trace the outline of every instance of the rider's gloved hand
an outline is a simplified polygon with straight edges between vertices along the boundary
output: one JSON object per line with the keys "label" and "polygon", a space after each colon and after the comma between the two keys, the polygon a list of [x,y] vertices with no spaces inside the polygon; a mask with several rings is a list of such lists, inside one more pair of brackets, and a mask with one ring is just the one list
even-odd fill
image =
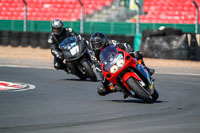
{"label": "rider's gloved hand", "polygon": [[101,66],[99,62],[97,61],[95,61],[95,68],[98,73],[99,73],[103,72],[101,70]]}
{"label": "rider's gloved hand", "polygon": [[64,58],[63,54],[59,52],[56,54],[56,57],[60,59],[61,60],[65,59]]}
{"label": "rider's gloved hand", "polygon": [[77,34],[77,38],[80,40],[85,38],[82,38],[80,34],[78,36]]}
{"label": "rider's gloved hand", "polygon": [[133,51],[135,52],[129,52],[129,54],[133,57],[135,57],[138,61],[138,59],[142,59],[143,57],[142,52],[138,51]]}
{"label": "rider's gloved hand", "polygon": [[132,52],[128,52],[132,57],[137,58],[135,56],[135,52],[130,51]]}
{"label": "rider's gloved hand", "polygon": [[101,73],[102,72],[100,68],[99,67],[95,67],[96,72]]}

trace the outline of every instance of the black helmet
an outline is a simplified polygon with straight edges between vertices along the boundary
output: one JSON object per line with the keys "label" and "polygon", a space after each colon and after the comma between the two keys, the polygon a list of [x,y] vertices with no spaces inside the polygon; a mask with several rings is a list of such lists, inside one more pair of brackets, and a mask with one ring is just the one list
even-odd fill
{"label": "black helmet", "polygon": [[90,38],[90,45],[92,49],[92,50],[96,51],[99,50],[104,47],[104,45],[108,42],[107,39],[106,35],[105,34],[100,32],[97,32],[93,34]]}
{"label": "black helmet", "polygon": [[56,35],[60,35],[62,33],[63,29],[63,22],[61,20],[57,19],[53,21],[51,25],[52,29],[52,32]]}

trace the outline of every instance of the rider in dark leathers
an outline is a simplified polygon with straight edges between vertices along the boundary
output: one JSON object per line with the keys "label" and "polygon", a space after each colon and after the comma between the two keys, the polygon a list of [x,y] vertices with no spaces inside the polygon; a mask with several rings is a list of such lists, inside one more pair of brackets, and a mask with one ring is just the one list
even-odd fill
{"label": "rider in dark leathers", "polygon": [[54,56],[54,68],[57,69],[66,70],[67,72],[66,65],[63,63],[64,57],[61,51],[58,46],[59,46],[60,43],[66,38],[72,36],[77,36],[78,34],[74,32],[71,28],[64,28],[63,22],[61,20],[57,19],[53,21],[51,25],[52,31],[49,35],[48,38],[48,43],[50,47],[52,55]]}
{"label": "rider in dark leathers", "polygon": [[[102,96],[104,96],[112,92],[116,92],[121,90],[117,89],[117,87],[114,87],[114,89],[108,89],[113,85],[110,85],[110,83],[103,75],[101,71],[101,69],[99,61],[100,61],[99,56],[101,51],[106,47],[110,45],[115,45],[129,53],[132,56],[139,60],[140,59],[142,60],[142,64],[146,67],[150,74],[150,75],[154,75],[152,74],[156,71],[153,69],[147,68],[145,64],[144,63],[142,53],[138,51],[134,51],[129,44],[125,43],[121,43],[116,41],[117,40],[107,40],[107,38],[105,34],[100,32],[97,32],[92,35],[91,34],[90,41],[90,46],[94,53],[95,58],[93,58],[93,62],[94,62],[96,69],[100,74],[101,79],[102,79],[100,84],[99,85],[97,89],[98,89],[98,94]],[[125,99],[128,96],[124,96]]]}

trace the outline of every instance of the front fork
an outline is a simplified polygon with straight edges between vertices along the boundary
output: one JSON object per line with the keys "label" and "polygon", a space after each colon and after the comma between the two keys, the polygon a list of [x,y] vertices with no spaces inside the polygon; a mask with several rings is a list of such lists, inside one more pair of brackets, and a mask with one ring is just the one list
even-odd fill
{"label": "front fork", "polygon": [[83,60],[78,60],[80,61],[71,62],[67,62],[66,60],[65,64],[67,65],[68,72],[71,73],[77,73],[77,69],[80,70],[81,73],[85,74],[85,68],[81,65],[82,61]]}
{"label": "front fork", "polygon": [[82,64],[84,61],[88,62],[90,65],[91,67],[91,60],[87,58],[89,57],[86,55],[84,56],[83,57],[79,62],[77,66],[80,71],[85,75],[86,73],[86,69]]}
{"label": "front fork", "polygon": [[86,74],[85,70],[87,69],[81,65],[81,64],[80,62],[77,66],[79,70],[80,70],[82,74]]}
{"label": "front fork", "polygon": [[154,85],[153,81],[151,81],[148,83],[148,87],[146,84],[136,73],[132,72],[127,72],[127,73],[123,75],[121,82],[122,84],[123,82],[123,84],[131,94],[131,95],[135,96],[135,92],[132,90],[130,88],[127,84],[126,81],[131,77],[132,77],[138,81],[140,85],[144,88],[147,88],[147,90],[149,93],[149,95],[152,95],[154,91]]}

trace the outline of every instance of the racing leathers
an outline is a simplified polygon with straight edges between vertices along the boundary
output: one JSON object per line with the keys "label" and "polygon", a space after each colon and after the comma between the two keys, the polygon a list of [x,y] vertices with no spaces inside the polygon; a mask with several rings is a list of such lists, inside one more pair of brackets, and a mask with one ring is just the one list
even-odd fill
{"label": "racing leathers", "polygon": [[48,43],[51,50],[51,52],[54,57],[54,68],[57,69],[62,69],[62,70],[66,69],[66,65],[63,62],[64,58],[63,54],[59,48],[59,44],[66,38],[71,36],[75,36],[79,35],[70,28],[64,28],[61,34],[60,35],[56,35],[52,32],[49,34],[48,39]]}
{"label": "racing leathers", "polygon": [[[96,71],[100,73],[101,81],[100,85],[99,83],[97,90],[98,88],[98,94],[102,96],[104,96],[112,92],[117,92],[122,90],[116,86],[114,86],[106,79],[101,71],[101,67],[99,61],[100,61],[99,57],[100,53],[100,51],[99,51],[95,53],[94,54],[96,58],[97,59],[92,61],[94,62],[96,69]],[[140,58],[142,61],[142,63],[147,69],[150,73],[151,76],[154,72],[154,69],[147,68],[145,64],[144,63],[142,53],[138,51],[134,51],[130,45],[126,43],[122,43],[118,42],[115,40],[109,40],[107,44],[104,47],[104,48],[110,45],[114,45],[127,52],[132,56],[135,58],[139,60]],[[123,97],[126,98],[126,96]]]}

